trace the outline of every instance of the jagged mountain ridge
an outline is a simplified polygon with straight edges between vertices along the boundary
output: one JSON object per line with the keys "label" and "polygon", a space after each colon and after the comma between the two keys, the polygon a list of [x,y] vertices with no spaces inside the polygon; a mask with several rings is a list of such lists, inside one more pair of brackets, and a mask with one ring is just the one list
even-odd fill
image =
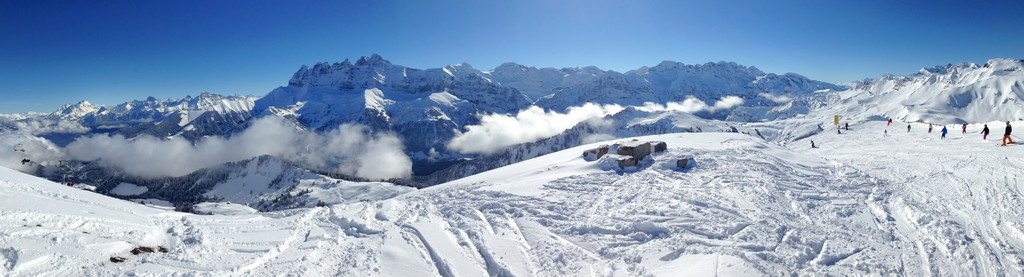
{"label": "jagged mountain ridge", "polygon": [[[479,123],[478,115],[490,113],[512,114],[532,104],[556,111],[587,102],[627,105],[640,105],[646,102],[665,103],[694,97],[710,104],[724,96],[738,96],[744,100],[739,106],[723,111],[695,113],[700,117],[746,122],[782,119],[808,113],[813,109],[838,109],[845,115],[899,114],[901,108],[882,110],[883,104],[908,92],[907,84],[931,82],[949,87],[964,87],[984,79],[997,79],[1001,87],[986,83],[975,87],[995,92],[1008,91],[1000,101],[1013,104],[1018,97],[1008,97],[1020,93],[1020,76],[1014,74],[1018,61],[1005,60],[984,66],[968,64],[933,67],[911,76],[899,77],[887,75],[877,80],[861,83],[848,92],[841,86],[811,80],[797,74],[770,74],[753,67],[724,62],[689,65],[668,61],[624,73],[601,70],[595,67],[552,69],[507,63],[489,71],[481,71],[464,64],[422,70],[395,65],[376,54],[353,62],[327,63],[304,66],[293,75],[288,86],[281,87],[260,98],[204,94],[179,100],[157,100],[152,98],[113,106],[98,106],[85,102],[66,106],[51,114],[7,116],[7,120],[47,119],[51,123],[67,121],[76,122],[91,132],[110,132],[130,137],[146,134],[162,137],[178,135],[194,140],[211,135],[228,136],[245,128],[250,119],[271,116],[288,118],[312,130],[327,131],[347,122],[369,125],[371,132],[395,132],[404,142],[406,151],[421,167],[417,175],[429,173],[468,156],[446,150],[446,144],[468,126]],[[982,103],[960,93],[948,98],[956,103]],[[919,111],[924,105],[914,104],[910,110]],[[926,95],[928,91],[918,90],[910,94]],[[938,98],[923,100],[943,102]],[[1021,108],[1007,106],[1007,111]]]}
{"label": "jagged mountain ridge", "polygon": [[[794,73],[789,73],[781,75],[765,73],[754,67],[748,67],[729,62],[708,63],[701,65],[688,65],[676,62],[665,61],[654,67],[645,67],[624,73],[608,72],[592,82],[563,89],[552,95],[538,100],[536,105],[557,110],[587,102],[606,104],[633,105],[642,105],[646,102],[662,103],[671,102],[681,102],[690,97],[694,97],[709,105],[725,96],[737,96],[743,99],[742,108],[794,108],[796,112],[755,114],[748,110],[738,110],[744,113],[734,113],[733,109],[703,116],[708,118],[728,119],[734,121],[755,121],[787,118],[799,113],[806,113],[807,100],[815,96],[816,91],[839,91],[845,89],[837,85],[813,80]],[[790,101],[801,101],[792,106]]]}
{"label": "jagged mountain ridge", "polygon": [[333,64],[319,63],[312,67],[304,66],[295,73],[288,86],[278,88],[255,102],[255,108],[262,116],[275,115],[292,119],[314,130],[330,130],[344,123],[358,123],[368,126],[374,131],[396,133],[405,140],[406,149],[411,152],[447,152],[446,143],[466,126],[477,123],[477,115],[483,113],[513,113],[531,105],[532,101],[514,88],[509,88],[491,80],[467,64],[453,65],[442,68],[421,70],[394,65],[377,55],[361,58],[354,64],[348,61]]}
{"label": "jagged mountain ridge", "polygon": [[53,112],[24,114],[19,116],[10,116],[0,119],[0,129],[23,130],[42,135],[61,145],[67,144],[79,136],[94,133],[109,133],[132,137],[144,134],[160,137],[179,135],[191,140],[213,135],[229,135],[238,129],[247,120],[252,117],[255,97],[251,97],[235,95],[225,96],[209,93],[203,93],[195,97],[190,96],[180,99],[161,100],[151,97],[144,100],[137,100],[114,105],[96,105],[86,101],[65,105]]}
{"label": "jagged mountain ridge", "polygon": [[315,130],[328,130],[341,123],[354,122],[370,126],[373,130],[395,132],[404,139],[408,152],[451,154],[445,145],[468,125],[477,124],[477,114],[496,113],[514,113],[532,104],[556,111],[590,102],[605,104],[636,105],[681,101],[694,97],[710,105],[726,96],[737,96],[743,99],[742,108],[730,111],[705,112],[700,116],[741,121],[768,120],[788,117],[807,112],[808,99],[816,96],[815,91],[844,89],[836,85],[811,80],[796,74],[767,74],[758,69],[725,62],[691,65],[665,61],[657,66],[623,73],[601,70],[595,67],[552,69],[529,67],[512,63],[503,64],[493,70],[483,72],[465,64],[422,70],[395,65],[377,55],[360,58],[357,62],[319,63],[311,67],[305,66],[293,75],[288,86],[276,89],[256,102],[256,110],[265,115],[275,115],[293,119]]}
{"label": "jagged mountain ridge", "polygon": [[515,88],[534,101],[553,94],[565,88],[580,85],[594,80],[608,73],[608,71],[602,70],[594,66],[556,69],[554,68],[539,68],[522,65],[514,63],[505,63],[490,71],[483,72],[488,78],[500,82],[502,85]]}
{"label": "jagged mountain ridge", "polygon": [[[741,96],[746,102],[728,119],[743,121],[772,119],[806,112],[807,103],[799,95],[823,89],[842,89],[836,86],[810,80],[795,74],[767,74],[755,68],[725,62],[690,65],[666,61],[654,67],[646,67],[623,74],[591,67],[558,69],[529,67],[509,62],[484,73],[465,64],[422,70],[396,65],[375,54],[353,62],[321,63],[300,68],[289,81],[288,86],[280,87],[257,99],[237,96],[221,96],[207,93],[178,100],[158,100],[153,98],[110,106],[93,105],[85,101],[64,107],[43,117],[51,121],[73,121],[90,130],[103,129],[131,137],[141,134],[160,136],[181,135],[192,140],[211,135],[229,135],[250,118],[274,115],[292,119],[313,130],[330,130],[344,123],[357,123],[369,126],[375,131],[396,132],[406,140],[409,152],[447,152],[445,144],[467,125],[477,124],[478,113],[514,113],[533,104],[558,111],[587,102],[629,105],[640,105],[646,102],[660,103],[683,100],[692,95],[709,104],[726,95]],[[771,99],[795,99],[795,103],[776,103],[765,98],[764,93],[771,94]],[[790,111],[761,114],[765,107]],[[728,111],[718,115],[729,117]]]}
{"label": "jagged mountain ridge", "polygon": [[992,59],[982,66],[970,63],[922,68],[918,73],[906,76],[898,76],[886,74],[875,80],[867,80],[857,83],[853,89],[836,94],[838,98],[829,103],[827,109],[839,114],[859,118],[874,116],[882,116],[910,122],[917,121],[939,124],[953,124],[1016,120],[1024,118],[1024,60],[1002,59]]}

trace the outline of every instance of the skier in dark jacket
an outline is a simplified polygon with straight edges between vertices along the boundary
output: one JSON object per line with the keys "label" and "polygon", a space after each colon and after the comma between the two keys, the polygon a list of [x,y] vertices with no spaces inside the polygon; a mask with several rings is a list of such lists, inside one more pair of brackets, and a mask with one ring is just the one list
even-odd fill
{"label": "skier in dark jacket", "polygon": [[1010,126],[1010,121],[1006,121],[1006,125],[1005,132],[1003,138],[1003,143],[1002,145],[1006,146],[1006,142],[1008,139],[1010,143],[1014,143],[1012,140],[1012,138],[1010,136],[1012,129],[1011,124]]}
{"label": "skier in dark jacket", "polygon": [[929,126],[928,133],[931,133],[933,128],[933,125],[929,123]]}
{"label": "skier in dark jacket", "polygon": [[988,135],[990,131],[986,124],[985,124],[983,129],[981,133],[983,134],[983,140],[987,140],[987,135]]}
{"label": "skier in dark jacket", "polygon": [[947,129],[944,125],[941,131],[940,130],[941,134],[941,135],[940,139],[944,139],[944,137],[945,137],[947,133]]}
{"label": "skier in dark jacket", "polygon": [[962,133],[965,134],[966,134],[966,132],[967,124],[962,124],[962,131],[963,129]]}

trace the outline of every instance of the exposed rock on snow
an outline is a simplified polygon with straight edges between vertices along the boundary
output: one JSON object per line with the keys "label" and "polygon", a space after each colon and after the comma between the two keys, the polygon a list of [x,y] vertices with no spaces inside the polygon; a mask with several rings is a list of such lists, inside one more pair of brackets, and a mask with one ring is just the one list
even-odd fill
{"label": "exposed rock on snow", "polygon": [[678,159],[676,162],[676,166],[679,168],[686,168],[689,166],[693,166],[695,159],[691,157],[687,157],[687,158]]}
{"label": "exposed rock on snow", "polygon": [[583,157],[589,161],[592,161],[598,159],[609,153],[609,146],[607,145],[602,145],[596,148],[584,151],[583,156]]}
{"label": "exposed rock on snow", "polygon": [[616,143],[616,151],[618,155],[630,156],[634,159],[638,161],[643,159],[651,154],[651,142],[629,141],[624,141]]}

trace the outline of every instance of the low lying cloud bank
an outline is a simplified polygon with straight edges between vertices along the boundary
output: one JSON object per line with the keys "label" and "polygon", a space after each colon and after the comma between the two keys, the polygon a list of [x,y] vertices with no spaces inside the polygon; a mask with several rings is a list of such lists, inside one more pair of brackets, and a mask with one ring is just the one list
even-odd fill
{"label": "low lying cloud bank", "polygon": [[512,145],[530,142],[556,135],[574,126],[580,122],[593,118],[599,118],[622,111],[623,107],[616,105],[599,105],[591,103],[587,103],[582,106],[569,108],[565,114],[547,110],[534,106],[521,111],[515,116],[503,114],[492,114],[481,117],[481,125],[466,126],[467,131],[454,137],[448,144],[448,148],[464,153],[476,153],[491,154]]}
{"label": "low lying cloud bank", "polygon": [[62,159],[64,155],[60,148],[48,140],[33,135],[27,132],[21,132],[8,131],[4,132],[0,132],[0,166],[6,167],[27,173],[34,173],[39,167],[41,161],[54,162]]}
{"label": "low lying cloud bank", "polygon": [[6,125],[13,127],[17,131],[27,133],[34,135],[39,135],[53,133],[84,133],[90,131],[90,129],[81,125],[78,122],[53,119],[41,118],[28,118],[30,119],[14,120],[0,119],[0,121],[5,121]]}
{"label": "low lying cloud bank", "polygon": [[736,106],[743,104],[744,100],[737,96],[726,96],[721,98],[712,105],[710,106],[695,97],[690,96],[682,102],[669,102],[664,105],[648,102],[644,106],[636,107],[637,109],[648,112],[671,111],[680,111],[690,113],[694,113],[702,111],[717,112],[715,111],[731,109]]}
{"label": "low lying cloud bank", "polygon": [[104,165],[123,169],[130,174],[145,177],[181,176],[200,169],[228,162],[243,160],[262,155],[268,155],[321,168],[334,168],[343,173],[371,179],[406,177],[411,175],[411,160],[404,153],[401,141],[393,135],[367,135],[362,125],[346,124],[331,132],[323,134],[304,131],[293,123],[276,117],[267,117],[256,120],[248,129],[229,138],[213,137],[206,138],[194,144],[182,138],[176,137],[166,140],[145,135],[129,139],[119,135],[96,135],[79,139],[65,147],[68,157],[76,160],[97,161]]}
{"label": "low lying cloud bank", "polygon": [[[602,105],[587,103],[582,106],[568,108],[566,113],[560,113],[552,111],[545,111],[541,108],[534,106],[521,111],[515,116],[503,114],[492,114],[483,116],[479,125],[466,126],[466,132],[459,134],[450,141],[448,145],[450,149],[464,153],[492,154],[512,145],[527,143],[554,136],[565,131],[586,120],[598,119],[622,111],[624,107],[617,105]],[[690,113],[702,111],[708,111],[712,112],[730,109],[738,105],[743,104],[744,100],[737,96],[729,96],[723,97],[710,106],[704,102],[692,96],[682,102],[669,102],[664,105],[648,102],[636,109],[648,112],[671,111],[680,111]],[[588,136],[584,141],[600,141],[597,139],[611,139],[609,134],[600,136]]]}
{"label": "low lying cloud bank", "polygon": [[769,93],[760,93],[759,96],[774,102],[777,103],[784,103],[788,102],[793,101],[792,98],[788,97],[784,95],[777,95]]}

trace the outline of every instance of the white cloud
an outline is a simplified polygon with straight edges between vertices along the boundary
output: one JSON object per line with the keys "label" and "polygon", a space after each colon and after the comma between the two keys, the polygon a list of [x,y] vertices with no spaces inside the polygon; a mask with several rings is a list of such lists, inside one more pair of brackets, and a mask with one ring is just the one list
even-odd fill
{"label": "white cloud", "polygon": [[411,173],[411,160],[404,154],[400,140],[393,135],[367,135],[363,126],[344,124],[336,130],[326,134],[320,134],[304,131],[293,123],[276,117],[266,117],[256,120],[248,129],[229,138],[208,137],[194,144],[182,138],[161,139],[146,135],[128,139],[121,136],[96,135],[80,138],[66,147],[68,155],[74,159],[88,161],[98,160],[102,164],[122,169],[129,174],[146,177],[181,176],[199,169],[233,161],[243,160],[262,155],[269,155],[321,168],[333,167],[343,173],[373,179],[380,179],[396,177],[408,177]]}
{"label": "white cloud", "polygon": [[725,96],[715,103],[711,111],[730,109],[738,105],[743,104],[744,100],[737,96]]}
{"label": "white cloud", "polygon": [[19,121],[13,123],[17,130],[36,135],[52,133],[84,133],[89,131],[90,129],[81,125],[74,121],[60,120],[32,119],[31,120]]}
{"label": "white cloud", "polygon": [[792,99],[786,96],[782,95],[776,95],[769,93],[762,93],[758,95],[776,103],[784,103],[792,101]]}
{"label": "white cloud", "polygon": [[[482,116],[480,125],[465,126],[466,132],[458,135],[449,142],[448,147],[453,150],[465,153],[475,153],[490,154],[513,145],[531,142],[556,135],[574,126],[583,121],[598,118],[621,111],[623,107],[616,105],[599,105],[591,103],[587,103],[582,106],[569,108],[567,113],[559,113],[551,111],[545,111],[539,107],[533,106],[520,112],[514,116],[503,114],[494,114]],[[725,96],[711,106],[692,96],[681,102],[669,102],[664,105],[648,102],[636,109],[643,111],[651,112],[666,111],[679,111],[691,113],[702,111],[714,111],[730,109],[743,103],[743,99],[737,96]],[[592,135],[585,138],[586,142],[603,140],[613,138],[610,134],[597,136]]]}
{"label": "white cloud", "polygon": [[531,142],[556,135],[574,126],[582,121],[594,118],[599,118],[622,111],[623,107],[616,105],[600,105],[588,103],[582,106],[568,108],[566,113],[560,113],[552,111],[545,111],[541,108],[534,106],[521,111],[515,116],[500,114],[494,114],[482,116],[480,125],[466,126],[466,132],[458,135],[449,142],[448,147],[453,150],[465,153],[493,153],[509,146],[518,144]]}
{"label": "white cloud", "polygon": [[[40,163],[46,162],[51,163],[62,159],[63,155],[60,148],[48,140],[34,136],[26,132],[0,132],[0,166],[10,168],[27,173],[34,173],[39,167]],[[26,163],[22,163],[22,159],[27,159],[32,162]]]}
{"label": "white cloud", "polygon": [[680,111],[689,113],[693,113],[701,111],[707,111],[714,112],[720,110],[730,109],[743,103],[743,99],[737,96],[726,96],[721,98],[711,106],[709,106],[704,102],[692,96],[690,96],[682,102],[669,102],[664,105],[650,102],[646,102],[644,106],[636,107],[639,110],[648,112],[671,111]]}

